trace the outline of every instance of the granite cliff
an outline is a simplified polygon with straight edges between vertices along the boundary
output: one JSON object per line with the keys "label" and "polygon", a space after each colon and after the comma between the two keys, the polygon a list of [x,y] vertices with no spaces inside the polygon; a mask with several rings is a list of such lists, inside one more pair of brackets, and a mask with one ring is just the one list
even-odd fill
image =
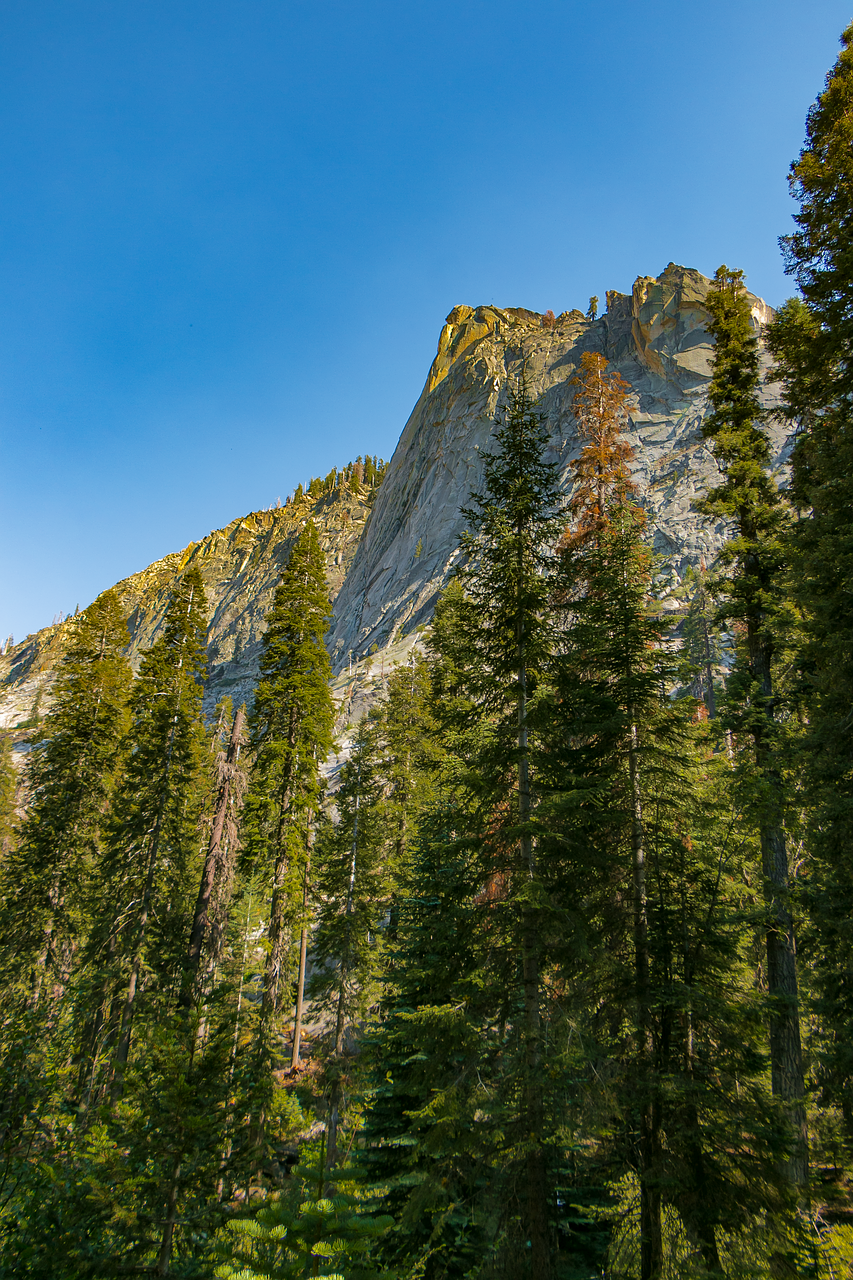
{"label": "granite cliff", "polygon": [[[227,692],[237,701],[248,697],[255,676],[264,616],[293,539],[309,514],[320,526],[334,608],[329,638],[343,729],[381,690],[385,671],[404,658],[432,616],[435,601],[453,566],[464,521],[458,510],[479,486],[494,417],[507,395],[507,385],[524,371],[550,427],[550,452],[569,488],[569,463],[579,450],[569,385],[584,351],[600,351],[634,388],[630,436],[636,450],[635,470],[654,541],[672,587],[702,554],[711,562],[726,532],[722,524],[710,525],[696,513],[695,501],[716,478],[716,466],[702,435],[711,352],[704,299],[709,283],[699,272],[670,264],[659,277],[638,277],[630,295],[609,291],[606,313],[592,322],[577,310],[553,318],[519,308],[455,306],[447,318],[429,374],[377,492],[339,490],[316,499],[302,498],[280,509],[250,514],[116,585],[128,613],[133,658],[157,636],[173,581],[192,561],[200,565],[210,601],[208,707]],[[0,727],[16,725],[28,717],[39,689],[47,695],[68,627],[67,621],[42,630],[0,657]],[[783,425],[771,424],[773,471],[782,474],[788,452]],[[765,303],[751,295],[753,321],[758,333],[772,314]],[[772,386],[764,392],[768,408],[774,403]]]}

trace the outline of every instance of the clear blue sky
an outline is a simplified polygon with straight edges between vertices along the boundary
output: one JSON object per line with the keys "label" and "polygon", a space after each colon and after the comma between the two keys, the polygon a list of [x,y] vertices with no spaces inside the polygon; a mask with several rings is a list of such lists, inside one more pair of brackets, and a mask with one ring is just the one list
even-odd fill
{"label": "clear blue sky", "polygon": [[426,377],[442,321],[457,302],[565,310],[676,261],[710,273],[723,261],[746,270],[751,288],[775,304],[790,293],[776,243],[791,223],[786,170],[803,142],[805,113],[836,56],[840,31],[853,15],[853,0],[715,0],[711,3],[565,0],[386,0],[315,4],[268,0],[0,0],[0,636],[22,637],[144,565],[366,450],[389,457]]}

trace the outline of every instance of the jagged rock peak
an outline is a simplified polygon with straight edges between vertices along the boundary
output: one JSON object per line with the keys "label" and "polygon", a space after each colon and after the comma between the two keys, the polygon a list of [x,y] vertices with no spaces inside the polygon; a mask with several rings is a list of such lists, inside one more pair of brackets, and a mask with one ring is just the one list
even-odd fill
{"label": "jagged rock peak", "polygon": [[[637,456],[636,471],[658,550],[665,557],[674,580],[703,554],[712,560],[726,532],[721,524],[710,527],[695,511],[695,500],[714,478],[715,466],[700,432],[706,411],[711,348],[704,302],[710,281],[697,271],[670,263],[658,277],[638,276],[630,294],[608,291],[606,312],[593,322],[576,309],[552,318],[521,308],[458,305],[449,312],[424,389],[400,438],[350,570],[335,603],[331,647],[336,670],[376,645],[379,649],[429,621],[439,593],[451,572],[464,522],[460,511],[482,482],[481,454],[489,448],[494,416],[505,400],[507,385],[523,371],[551,427],[551,451],[569,488],[569,463],[579,449],[569,384],[585,350],[601,351],[635,390],[630,432]],[[762,300],[750,294],[755,325],[759,331],[773,313]],[[782,427],[773,426],[774,466],[783,466],[786,443]],[[775,401],[772,387],[764,392],[767,403]]]}

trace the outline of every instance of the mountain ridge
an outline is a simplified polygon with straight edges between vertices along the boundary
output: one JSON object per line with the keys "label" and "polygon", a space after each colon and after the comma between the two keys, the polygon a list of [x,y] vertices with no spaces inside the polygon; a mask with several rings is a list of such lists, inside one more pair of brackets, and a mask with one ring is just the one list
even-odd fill
{"label": "mountain ridge", "polygon": [[[226,693],[239,702],[249,698],[256,673],[264,617],[293,540],[309,515],[317,521],[326,558],[332,609],[329,643],[339,701],[355,715],[382,689],[370,667],[404,661],[456,562],[464,518],[459,510],[478,489],[494,419],[523,370],[550,428],[549,456],[557,463],[566,492],[579,447],[569,384],[585,350],[600,351],[634,389],[629,435],[636,452],[634,470],[656,548],[664,563],[664,595],[702,555],[711,562],[727,533],[722,523],[703,520],[694,505],[718,473],[700,428],[706,412],[711,350],[704,300],[710,281],[697,271],[670,263],[659,276],[638,276],[630,294],[608,291],[606,313],[592,321],[575,309],[553,317],[521,308],[457,305],[448,313],[421,393],[404,428],[381,485],[373,492],[343,487],[313,498],[303,494],[276,510],[249,513],[115,585],[128,612],[132,660],[157,637],[172,584],[190,562],[199,563],[209,598],[207,708]],[[0,657],[0,728],[27,721],[37,697],[48,693],[70,623],[69,619],[34,634]],[[769,423],[773,472],[783,476],[789,442],[782,422]],[[760,299],[749,295],[758,338],[773,311]],[[761,392],[769,410],[777,400],[771,384]],[[762,344],[762,365],[770,367]]]}

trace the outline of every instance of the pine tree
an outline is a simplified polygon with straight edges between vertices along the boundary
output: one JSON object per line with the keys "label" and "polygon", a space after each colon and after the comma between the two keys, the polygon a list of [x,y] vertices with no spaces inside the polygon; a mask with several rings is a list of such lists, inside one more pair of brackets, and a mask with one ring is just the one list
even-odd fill
{"label": "pine tree", "polygon": [[701,698],[710,719],[715,719],[717,712],[717,693],[714,670],[721,662],[722,650],[716,623],[716,610],[708,585],[708,575],[703,557],[698,571],[689,570],[685,575],[684,588],[690,592],[688,610],[681,627],[683,643],[682,650],[685,660],[681,678],[690,683],[695,696]]}
{"label": "pine tree", "polygon": [[[587,907],[579,913],[584,933],[569,937],[574,950],[586,950],[597,941],[619,953],[631,937],[630,984],[633,993],[638,1170],[641,1189],[642,1279],[648,1280],[661,1264],[661,1206],[658,1176],[660,1128],[655,1099],[654,1040],[648,876],[648,811],[654,805],[651,779],[666,731],[659,693],[667,675],[662,671],[660,629],[646,607],[650,583],[650,557],[641,540],[643,514],[610,489],[610,501],[594,535],[570,540],[563,557],[560,592],[570,614],[558,671],[556,726],[562,741],[555,742],[552,777],[557,811],[555,826],[564,833],[563,876]],[[591,527],[581,517],[580,530]]]}
{"label": "pine tree", "polygon": [[766,882],[768,922],[766,932],[767,981],[771,999],[770,1040],[773,1092],[788,1108],[792,1131],[792,1150],[789,1171],[793,1185],[806,1182],[808,1159],[794,927],[789,892],[789,868],[784,824],[785,799],[780,766],[776,691],[774,687],[774,613],[778,613],[782,570],[785,562],[783,538],[788,522],[786,507],[766,469],[771,455],[758,394],[759,379],[758,346],[741,272],[720,267],[705,301],[712,319],[707,327],[716,344],[709,395],[712,411],[703,423],[703,433],[710,441],[724,481],[710,491],[703,503],[705,513],[731,521],[733,535],[721,550],[718,589],[723,599],[720,617],[743,627],[743,640],[729,684],[730,729],[751,743],[751,760],[743,762],[754,780],[752,812],[760,835],[763,874]]}
{"label": "pine tree", "polygon": [[193,565],[175,588],[166,613],[163,635],[143,657],[130,699],[131,720],[124,773],[114,801],[99,891],[113,907],[106,932],[97,930],[90,942],[100,1007],[87,1032],[93,1048],[102,1043],[113,1043],[115,1089],[119,1089],[129,1056],[138,1003],[143,992],[152,1008],[167,1008],[180,977],[189,918],[190,885],[198,849],[197,829],[204,796],[206,745],[200,706],[206,667],[206,604],[200,571]]}
{"label": "pine tree", "polygon": [[[371,1085],[360,1157],[383,1208],[394,1216],[396,1227],[382,1244],[382,1259],[405,1274],[419,1274],[430,1280],[460,1279],[491,1255],[506,1217],[506,1181],[501,1177],[502,1141],[493,1093],[494,1073],[507,1039],[496,1024],[493,1007],[501,1001],[481,963],[492,939],[487,909],[474,903],[483,884],[481,860],[465,839],[454,841],[453,834],[476,825],[476,804],[460,775],[457,756],[451,751],[445,767],[431,777],[437,793],[434,805],[422,812],[401,887],[383,973],[382,1015],[365,1042]],[[436,622],[442,628],[456,611],[462,591],[452,583],[437,607]]]}
{"label": "pine tree", "polygon": [[319,897],[318,926],[312,953],[315,969],[309,991],[316,1008],[329,1014],[331,1025],[326,1070],[330,1090],[327,1135],[327,1162],[332,1170],[338,1161],[338,1128],[346,1074],[345,1039],[363,1021],[376,998],[376,983],[382,948],[380,927],[389,907],[393,891],[393,869],[388,863],[382,826],[381,781],[377,771],[378,755],[375,727],[365,717],[357,731],[350,757],[341,770],[341,784],[334,797],[338,821],[326,823],[317,845],[316,891]]}
{"label": "pine tree", "polygon": [[366,1214],[357,1192],[343,1187],[341,1183],[351,1186],[359,1171],[348,1168],[337,1169],[334,1188],[329,1187],[329,1173],[322,1145],[316,1164],[304,1159],[294,1171],[290,1188],[269,1198],[254,1217],[231,1220],[219,1239],[219,1252],[228,1258],[214,1273],[223,1280],[292,1280],[311,1275],[336,1280],[395,1280],[396,1273],[378,1271],[369,1256],[392,1222],[387,1215]]}
{"label": "pine tree", "polygon": [[853,84],[853,28],[842,34],[842,50],[807,118],[807,141],[790,174],[791,191],[799,205],[797,231],[782,240],[787,269],[803,295],[783,305],[766,335],[782,382],[784,413],[797,429],[793,454],[792,496],[803,515],[793,530],[791,587],[802,612],[804,639],[799,660],[807,726],[802,748],[806,786],[811,808],[809,841],[813,855],[805,883],[813,929],[808,944],[816,965],[821,1012],[827,1032],[818,1074],[825,1100],[841,1106],[849,1135],[853,1136],[853,996],[849,977],[853,963],[853,883],[848,856],[853,829],[853,740],[848,716],[853,692],[853,624],[848,587],[853,568],[853,414],[849,403],[853,386],[853,269],[850,262],[853,237],[853,161],[851,155]]}
{"label": "pine tree", "polygon": [[264,1078],[273,1060],[277,1018],[288,986],[288,947],[301,893],[308,823],[317,811],[321,790],[320,768],[332,745],[333,705],[329,687],[330,665],[324,641],[329,612],[324,558],[315,524],[308,520],[295,543],[268,616],[250,722],[250,748],[254,756],[246,808],[246,857],[250,865],[270,878],[270,911],[257,1048],[260,1077]]}
{"label": "pine tree", "polygon": [[[455,811],[444,819],[454,856],[478,871],[479,889],[469,911],[468,932],[489,935],[480,958],[484,964],[476,1018],[502,1026],[498,1094],[488,1108],[489,1124],[476,1124],[477,1135],[501,1128],[507,1148],[502,1173],[507,1197],[492,1199],[508,1250],[522,1245],[517,1261],[544,1278],[552,1273],[552,1254],[543,1054],[542,968],[544,953],[542,882],[538,859],[537,797],[534,791],[541,684],[553,642],[549,578],[560,503],[556,468],[544,460],[548,432],[522,381],[495,424],[495,451],[485,456],[483,490],[464,513],[470,524],[462,545],[468,563],[437,616],[432,637],[445,709],[440,732],[445,740],[456,739],[465,780]],[[476,1081],[477,1058],[465,1077]],[[452,1119],[441,1140],[459,1127]]]}
{"label": "pine tree", "polygon": [[87,888],[100,852],[105,812],[116,776],[121,738],[127,722],[127,704],[131,675],[124,651],[129,638],[116,593],[106,592],[71,623],[70,641],[54,687],[52,703],[30,758],[27,771],[28,805],[15,850],[4,862],[0,883],[4,979],[8,994],[12,984],[35,1005],[46,989],[47,999],[54,1004],[67,983],[73,955],[86,933]]}
{"label": "pine tree", "polygon": [[408,662],[394,670],[389,676],[387,698],[381,708],[377,728],[383,759],[380,767],[386,786],[384,821],[388,838],[393,844],[390,854],[398,873],[402,873],[408,864],[417,830],[419,816],[431,802],[432,780],[438,753],[434,740],[435,731],[428,661],[423,654],[413,649]]}
{"label": "pine tree", "polygon": [[[731,864],[741,863],[742,833],[734,835],[728,766],[714,760],[684,701],[672,704],[666,694],[675,673],[653,597],[652,557],[645,543],[645,518],[634,502],[617,423],[610,426],[610,464],[594,471],[601,440],[588,437],[579,460],[597,479],[572,495],[576,526],[564,539],[558,593],[566,611],[562,653],[558,656],[549,754],[554,881],[566,914],[563,948],[564,1004],[593,1058],[572,1057],[575,1086],[567,1091],[567,1112],[576,1114],[584,1158],[574,1157],[566,1198],[586,1179],[585,1198],[602,1201],[601,1183],[631,1167],[636,1172],[640,1193],[639,1249],[641,1277],[657,1276],[664,1264],[663,1210],[667,1201],[677,1206],[706,1267],[721,1271],[716,1228],[738,1229],[770,1204],[784,1203],[773,1187],[774,1130],[761,1091],[762,1060],[756,1002],[744,994],[751,980],[742,909],[727,892]],[[606,1138],[607,1095],[595,1081],[609,1079],[617,1133]],[[730,1098],[717,1087],[721,1073],[729,1073]],[[593,1144],[587,1124],[602,1128]],[[598,373],[593,365],[588,373],[594,392]]]}
{"label": "pine tree", "polygon": [[629,413],[628,399],[631,394],[630,385],[615,371],[607,372],[607,359],[599,353],[585,352],[581,358],[580,372],[567,384],[576,389],[572,405],[580,436],[584,443],[579,457],[570,463],[574,479],[569,509],[575,523],[574,536],[583,538],[603,527],[608,520],[608,507],[615,492],[627,494],[635,490],[628,470],[634,451],[623,434]]}

